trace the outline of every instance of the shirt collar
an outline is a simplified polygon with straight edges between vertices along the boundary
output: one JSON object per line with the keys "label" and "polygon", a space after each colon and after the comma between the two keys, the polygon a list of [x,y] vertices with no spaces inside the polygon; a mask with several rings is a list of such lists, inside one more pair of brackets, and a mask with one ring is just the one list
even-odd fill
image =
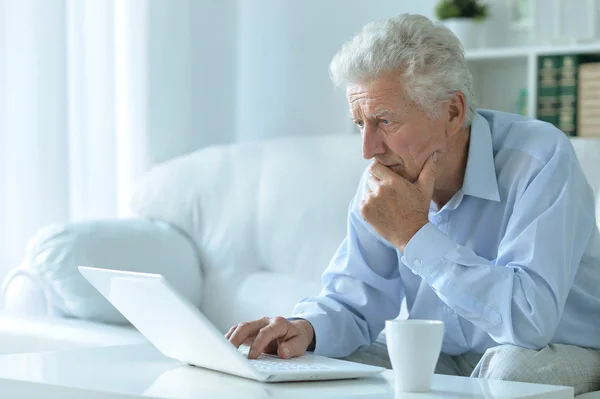
{"label": "shirt collar", "polygon": [[491,132],[490,127],[486,119],[476,112],[471,127],[468,156],[462,190],[464,195],[468,195],[494,201],[500,201],[499,191],[495,169]]}

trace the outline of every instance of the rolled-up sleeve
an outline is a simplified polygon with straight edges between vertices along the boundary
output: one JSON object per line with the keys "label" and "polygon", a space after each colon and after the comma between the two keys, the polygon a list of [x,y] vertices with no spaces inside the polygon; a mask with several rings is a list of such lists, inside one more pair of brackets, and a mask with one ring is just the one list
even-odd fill
{"label": "rolled-up sleeve", "polygon": [[362,178],[357,192],[350,205],[347,226],[347,235],[337,250],[322,277],[323,288],[319,296],[304,299],[296,305],[293,315],[308,320],[314,328],[316,340],[315,354],[333,357],[347,356],[362,346],[370,345],[384,328],[385,320],[394,318],[398,315],[404,292],[398,268],[399,262],[396,249],[374,232],[361,216],[359,207],[366,188],[366,172]]}

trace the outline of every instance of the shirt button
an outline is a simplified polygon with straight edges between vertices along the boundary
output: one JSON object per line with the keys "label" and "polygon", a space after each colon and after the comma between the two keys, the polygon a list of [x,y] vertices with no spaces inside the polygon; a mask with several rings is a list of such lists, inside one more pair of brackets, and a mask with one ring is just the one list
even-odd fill
{"label": "shirt button", "polygon": [[422,264],[422,262],[420,258],[416,258],[414,261],[414,266],[416,267],[420,267]]}
{"label": "shirt button", "polygon": [[441,215],[437,215],[435,218],[435,221],[438,223],[442,222],[443,219]]}

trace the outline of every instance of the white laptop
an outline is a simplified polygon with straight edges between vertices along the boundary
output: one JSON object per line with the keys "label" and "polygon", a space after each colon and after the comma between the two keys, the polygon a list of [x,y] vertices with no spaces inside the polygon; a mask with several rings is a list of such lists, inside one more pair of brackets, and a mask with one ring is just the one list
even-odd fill
{"label": "white laptop", "polygon": [[79,270],[88,281],[164,355],[188,364],[264,382],[322,380],[346,379],[375,375],[385,370],[384,368],[361,364],[318,356],[308,353],[298,358],[282,359],[272,355],[262,355],[256,360],[247,359],[248,347],[235,348],[213,324],[195,307],[174,289],[162,275],[121,271],[80,266]]}

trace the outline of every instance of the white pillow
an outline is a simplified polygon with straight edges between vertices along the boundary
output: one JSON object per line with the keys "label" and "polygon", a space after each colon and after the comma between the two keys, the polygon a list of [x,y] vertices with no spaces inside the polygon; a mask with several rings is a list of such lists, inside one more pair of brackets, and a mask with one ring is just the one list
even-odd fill
{"label": "white pillow", "polygon": [[[79,273],[77,266],[82,265],[113,269],[163,274],[169,282],[196,306],[200,307],[203,280],[195,248],[184,234],[164,222],[144,219],[124,219],[52,225],[41,230],[31,239],[22,265],[10,273],[3,286],[3,291],[11,292],[10,302],[14,307],[27,308],[17,302],[26,302],[32,293],[31,283],[27,289],[22,282],[24,276],[37,286],[45,300],[48,313],[110,323],[127,323],[126,319]],[[23,285],[22,294],[17,293]],[[16,288],[11,291],[11,282]]]}

